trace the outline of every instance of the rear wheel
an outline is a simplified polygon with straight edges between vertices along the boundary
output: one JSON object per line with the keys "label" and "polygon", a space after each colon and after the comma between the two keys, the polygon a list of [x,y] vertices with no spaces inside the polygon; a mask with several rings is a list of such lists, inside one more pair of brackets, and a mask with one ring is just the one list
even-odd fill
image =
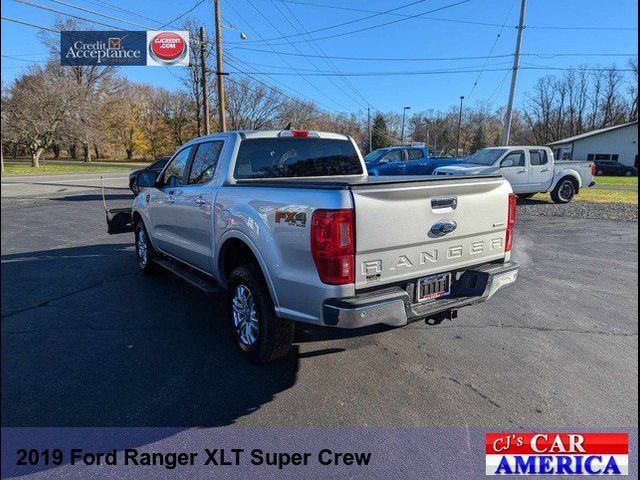
{"label": "rear wheel", "polygon": [[596,174],[597,176],[601,176],[604,175],[604,171],[600,169],[598,170],[597,170]]}
{"label": "rear wheel", "polygon": [[625,176],[629,177],[632,176],[632,172],[630,170],[626,170],[625,172]]}
{"label": "rear wheel", "polygon": [[138,267],[143,273],[149,274],[155,272],[156,266],[154,259],[156,255],[150,241],[146,230],[142,221],[137,221],[134,231],[135,233],[136,259]]}
{"label": "rear wheel", "polygon": [[284,356],[290,349],[294,334],[294,322],[280,318],[276,315],[269,291],[260,269],[255,264],[248,264],[234,269],[229,278],[228,301],[229,322],[237,345],[244,354],[252,361],[256,363],[266,363]]}
{"label": "rear wheel", "polygon": [[551,197],[554,202],[560,204],[565,204],[570,202],[574,197],[577,191],[577,186],[574,180],[570,178],[565,178],[560,180],[551,194]]}

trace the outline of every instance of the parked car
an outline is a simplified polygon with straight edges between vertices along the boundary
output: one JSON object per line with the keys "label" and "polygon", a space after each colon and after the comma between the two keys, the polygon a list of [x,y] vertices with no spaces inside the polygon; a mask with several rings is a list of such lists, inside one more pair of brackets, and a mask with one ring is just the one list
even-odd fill
{"label": "parked car", "polygon": [[431,158],[428,149],[424,147],[404,146],[391,147],[374,150],[365,156],[365,163],[369,174],[374,176],[383,175],[431,175],[434,169],[438,167],[459,163],[459,160],[452,157],[445,157]]}
{"label": "parked car", "polygon": [[171,156],[160,156],[155,159],[151,164],[146,167],[142,169],[131,172],[129,176],[129,187],[136,196],[139,192],[139,189],[136,183],[137,176],[140,172],[151,171],[155,172],[160,173],[166,165],[169,160],[170,160]]}
{"label": "parked car", "polygon": [[592,162],[569,161],[555,161],[551,148],[538,146],[518,146],[516,147],[493,147],[480,150],[464,160],[464,162],[457,165],[437,168],[433,174],[438,175],[473,175],[502,174],[510,183],[515,193],[522,198],[529,198],[537,193],[550,192],[554,203],[567,203],[571,201],[581,188],[595,186],[593,178],[596,169]]}
{"label": "parked car", "polygon": [[138,268],[145,273],[162,266],[205,291],[215,284],[227,289],[228,321],[239,348],[253,361],[266,362],[286,354],[293,339],[295,321],[329,327],[354,328],[383,324],[399,327],[418,319],[455,319],[459,307],[488,300],[500,289],[515,282],[519,266],[511,261],[515,219],[515,197],[508,182],[499,175],[447,178],[431,176],[393,179],[369,176],[353,138],[341,134],[288,130],[227,132],[198,138],[180,147],[161,174],[149,170],[138,173],[137,183],[142,190],[133,202],[132,217]]}
{"label": "parked car", "polygon": [[600,176],[604,175],[629,176],[638,176],[638,170],[636,167],[628,166],[622,164],[617,161],[613,160],[595,160],[596,175]]}

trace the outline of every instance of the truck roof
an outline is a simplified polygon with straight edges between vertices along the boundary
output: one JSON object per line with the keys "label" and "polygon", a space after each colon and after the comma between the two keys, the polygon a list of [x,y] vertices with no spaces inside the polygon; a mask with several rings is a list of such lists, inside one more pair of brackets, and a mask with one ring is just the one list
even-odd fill
{"label": "truck roof", "polygon": [[[281,136],[286,135],[292,132],[301,131],[307,131],[293,129],[291,130],[240,130],[224,132],[219,132],[208,135],[198,137],[191,140],[186,144],[197,142],[208,139],[218,139],[239,136],[243,139],[272,138],[277,138]],[[348,140],[351,138],[347,135],[338,133],[309,130],[309,137],[342,140]]]}

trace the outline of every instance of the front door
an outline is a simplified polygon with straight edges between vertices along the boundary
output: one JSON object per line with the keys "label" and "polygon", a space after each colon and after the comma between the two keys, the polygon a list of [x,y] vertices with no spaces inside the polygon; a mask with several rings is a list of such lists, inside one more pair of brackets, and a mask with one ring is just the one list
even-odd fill
{"label": "front door", "polygon": [[403,175],[405,172],[405,167],[403,153],[402,149],[396,149],[388,152],[378,161],[378,170],[381,175]]}
{"label": "front door", "polygon": [[190,166],[186,184],[180,188],[181,194],[176,197],[175,204],[177,231],[180,237],[180,250],[179,259],[207,273],[212,273],[213,239],[213,208],[215,201],[215,194],[217,190],[214,186],[213,182],[220,153],[223,145],[223,141],[211,141],[198,144]]}
{"label": "front door", "polygon": [[509,153],[501,160],[500,165],[501,166],[500,170],[502,174],[510,183],[514,192],[517,193],[525,193],[528,181],[528,169],[526,165],[525,153],[524,150],[517,150]]}
{"label": "front door", "polygon": [[157,188],[144,190],[142,194],[147,194],[150,224],[148,227],[155,246],[163,252],[173,256],[178,256],[180,251],[180,239],[176,227],[175,200],[182,193],[181,188],[184,182],[192,147],[188,147],[179,151],[170,161],[158,180]]}
{"label": "front door", "polygon": [[554,173],[547,151],[543,149],[538,150],[529,150],[529,183],[527,190],[531,192],[543,192],[548,190],[551,185],[553,179]]}

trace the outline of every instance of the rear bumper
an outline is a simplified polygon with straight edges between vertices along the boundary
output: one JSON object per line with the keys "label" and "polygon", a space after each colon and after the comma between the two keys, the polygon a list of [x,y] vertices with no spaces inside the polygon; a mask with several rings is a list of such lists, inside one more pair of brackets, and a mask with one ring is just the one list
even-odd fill
{"label": "rear bumper", "polygon": [[407,291],[399,286],[387,288],[342,299],[330,299],[323,304],[323,325],[341,328],[358,328],[378,324],[384,324],[392,326],[403,326],[413,321],[426,318],[462,307],[486,301],[499,290],[515,282],[520,266],[514,262],[498,265],[487,265],[463,272],[453,283],[451,296],[424,303],[418,303],[413,300]]}

